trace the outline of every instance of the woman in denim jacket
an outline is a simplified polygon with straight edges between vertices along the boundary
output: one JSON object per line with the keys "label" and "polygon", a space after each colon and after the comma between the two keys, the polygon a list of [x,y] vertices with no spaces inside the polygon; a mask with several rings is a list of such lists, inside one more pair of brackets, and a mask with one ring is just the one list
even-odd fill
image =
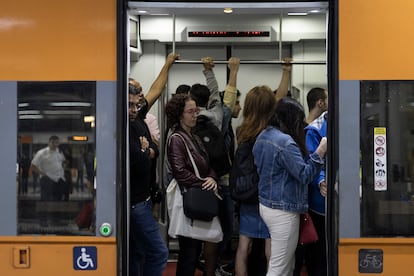
{"label": "woman in denim jacket", "polygon": [[308,212],[308,186],[319,173],[324,163],[323,159],[326,152],[326,138],[323,139],[314,153],[308,154],[306,149],[304,127],[305,114],[301,105],[293,99],[283,98],[278,104],[268,126],[258,137],[253,148],[253,153],[259,176],[259,204],[260,214],[268,227],[271,238],[271,256],[267,275],[281,276],[292,275],[295,261],[295,251],[298,239],[300,213]]}

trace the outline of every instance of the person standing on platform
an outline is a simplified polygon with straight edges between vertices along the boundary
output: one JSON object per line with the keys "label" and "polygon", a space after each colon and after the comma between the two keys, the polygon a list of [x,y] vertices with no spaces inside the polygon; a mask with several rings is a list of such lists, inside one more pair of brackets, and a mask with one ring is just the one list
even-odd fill
{"label": "person standing on platform", "polygon": [[31,163],[31,169],[37,173],[40,177],[40,181],[41,195],[40,199],[44,201],[60,201],[64,200],[65,190],[66,192],[66,186],[64,170],[65,156],[59,151],[59,137],[54,135],[49,137],[48,146],[38,151],[35,155]]}

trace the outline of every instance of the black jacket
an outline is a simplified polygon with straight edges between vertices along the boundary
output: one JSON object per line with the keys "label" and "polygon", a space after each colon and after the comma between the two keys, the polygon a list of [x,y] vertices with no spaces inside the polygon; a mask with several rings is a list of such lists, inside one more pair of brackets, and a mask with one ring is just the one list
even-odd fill
{"label": "black jacket", "polygon": [[155,152],[156,156],[160,155],[157,145],[152,140],[149,129],[144,120],[147,109],[143,108],[140,112],[140,116],[138,116],[134,122],[130,122],[129,135],[130,168],[130,199],[131,205],[135,205],[137,203],[146,200],[150,195],[151,171],[152,162],[149,156],[149,151],[142,152],[139,136],[145,136],[149,142],[150,146]]}

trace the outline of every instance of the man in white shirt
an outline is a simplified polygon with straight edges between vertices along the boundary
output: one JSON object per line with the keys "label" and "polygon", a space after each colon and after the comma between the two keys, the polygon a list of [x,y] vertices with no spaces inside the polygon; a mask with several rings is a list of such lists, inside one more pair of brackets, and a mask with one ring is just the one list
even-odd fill
{"label": "man in white shirt", "polygon": [[64,155],[60,152],[58,148],[59,144],[59,138],[53,135],[49,139],[48,146],[38,151],[35,155],[33,159],[31,164],[32,170],[39,174],[40,178],[41,194],[41,200],[56,200],[58,201],[63,200],[63,197],[66,184],[64,174],[64,170],[63,165],[65,161]]}

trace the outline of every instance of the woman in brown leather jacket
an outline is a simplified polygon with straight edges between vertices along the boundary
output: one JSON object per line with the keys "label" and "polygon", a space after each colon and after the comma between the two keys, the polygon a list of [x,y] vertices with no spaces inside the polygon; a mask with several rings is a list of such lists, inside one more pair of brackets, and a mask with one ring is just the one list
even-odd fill
{"label": "woman in brown leather jacket", "polygon": [[[165,108],[167,119],[167,125],[169,129],[169,133],[167,137],[167,154],[168,160],[173,176],[179,184],[185,187],[198,186],[208,190],[217,190],[217,178],[215,173],[209,165],[209,161],[207,153],[199,137],[192,133],[192,129],[196,124],[197,117],[199,110],[191,96],[186,94],[180,94],[174,96],[167,104]],[[179,248],[179,254],[176,273],[177,276],[193,276],[195,271],[198,258],[200,254],[203,241],[181,236],[178,236]],[[216,255],[217,243],[205,242],[204,246],[205,264],[205,272],[207,276],[214,276],[216,264]],[[202,180],[195,175],[193,167],[188,155],[184,142],[183,137],[190,151],[197,166]],[[176,135],[170,136],[175,132],[181,136]]]}

